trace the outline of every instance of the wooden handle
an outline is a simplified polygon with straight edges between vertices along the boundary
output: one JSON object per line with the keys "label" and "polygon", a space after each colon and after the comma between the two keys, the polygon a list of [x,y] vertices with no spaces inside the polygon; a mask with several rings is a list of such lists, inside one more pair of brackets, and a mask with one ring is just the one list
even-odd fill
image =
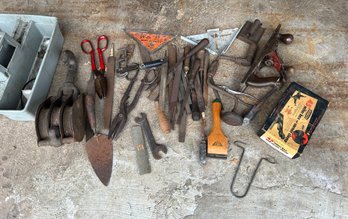
{"label": "wooden handle", "polygon": [[220,124],[221,120],[220,116],[221,108],[221,102],[218,100],[214,100],[212,104],[212,111],[213,125],[212,132],[216,132],[221,131],[221,126]]}
{"label": "wooden handle", "polygon": [[185,59],[190,57],[197,53],[198,52],[203,49],[208,45],[209,45],[209,40],[206,38],[204,38],[195,46],[184,56],[176,62],[176,64],[168,70],[168,73],[170,73],[180,65]]}
{"label": "wooden handle", "polygon": [[227,158],[228,152],[228,139],[224,134],[221,129],[220,123],[220,119],[221,103],[219,99],[217,99],[213,101],[212,106],[212,110],[213,126],[211,131],[208,137],[207,152],[207,156],[213,157],[226,158]]}
{"label": "wooden handle", "polygon": [[209,43],[209,40],[206,38],[202,39],[196,46],[194,46],[186,56],[185,58],[188,57],[190,57],[206,47]]}
{"label": "wooden handle", "polygon": [[[190,57],[186,57],[188,58],[185,58],[184,63],[184,70],[185,74],[187,74],[190,68]],[[184,49],[184,56],[188,56],[187,55],[191,49],[191,46],[189,45],[187,46],[185,46]]]}
{"label": "wooden handle", "polygon": [[158,102],[157,100],[155,103],[155,105],[156,111],[159,119],[159,123],[162,131],[163,131],[164,134],[168,134],[170,131],[170,125],[168,120],[166,116],[163,111],[162,111]]}

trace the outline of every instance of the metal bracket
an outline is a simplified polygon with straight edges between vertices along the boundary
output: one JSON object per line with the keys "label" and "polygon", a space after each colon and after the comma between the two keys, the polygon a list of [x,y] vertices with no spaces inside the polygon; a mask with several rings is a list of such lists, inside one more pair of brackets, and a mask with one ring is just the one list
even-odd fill
{"label": "metal bracket", "polygon": [[216,29],[211,29],[207,30],[207,33],[185,36],[181,36],[181,39],[193,45],[197,45],[201,40],[206,38],[209,39],[209,44],[206,48],[207,51],[213,55],[220,55],[226,53],[229,48],[236,38],[241,28],[226,29],[220,31],[219,28],[214,28]]}

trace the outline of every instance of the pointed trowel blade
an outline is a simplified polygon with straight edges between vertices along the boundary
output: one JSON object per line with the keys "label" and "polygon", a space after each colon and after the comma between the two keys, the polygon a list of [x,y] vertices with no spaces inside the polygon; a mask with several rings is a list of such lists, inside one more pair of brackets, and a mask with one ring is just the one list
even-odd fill
{"label": "pointed trowel blade", "polygon": [[181,36],[181,39],[191,44],[196,45],[203,39],[206,38],[210,39],[209,40],[209,44],[206,48],[207,51],[213,55],[220,55],[226,53],[229,48],[233,42],[236,38],[241,28],[226,29],[220,31],[218,27],[214,29],[208,29],[206,33],[194,35],[185,36]]}
{"label": "pointed trowel blade", "polygon": [[107,139],[109,138],[105,135],[99,134],[93,137],[87,141],[86,146],[86,151],[90,162],[96,174],[102,183],[106,186],[108,185],[111,177],[113,161],[113,154],[112,139]]}

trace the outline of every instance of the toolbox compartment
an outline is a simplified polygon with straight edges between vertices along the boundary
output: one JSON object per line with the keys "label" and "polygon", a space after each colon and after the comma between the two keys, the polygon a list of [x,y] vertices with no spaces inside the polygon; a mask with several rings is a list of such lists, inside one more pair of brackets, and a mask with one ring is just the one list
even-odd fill
{"label": "toolbox compartment", "polygon": [[9,14],[0,14],[0,113],[13,120],[30,121],[34,121],[36,110],[39,104],[44,101],[48,93],[64,41],[62,34],[59,28],[57,18],[53,17],[44,16]]}

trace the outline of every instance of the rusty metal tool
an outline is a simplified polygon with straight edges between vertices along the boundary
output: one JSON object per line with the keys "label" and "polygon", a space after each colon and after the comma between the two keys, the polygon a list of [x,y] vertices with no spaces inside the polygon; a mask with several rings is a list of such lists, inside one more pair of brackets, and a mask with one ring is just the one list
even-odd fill
{"label": "rusty metal tool", "polygon": [[181,142],[185,142],[186,134],[187,119],[187,115],[191,114],[190,102],[191,103],[192,103],[190,95],[188,98],[186,105],[184,105],[184,101],[183,100],[186,92],[185,91],[187,88],[187,79],[184,73],[181,76],[181,81],[180,86],[179,101],[180,105],[177,107],[185,107],[185,109],[180,120],[178,119],[179,126],[178,129],[178,141]]}
{"label": "rusty metal tool", "polygon": [[[223,113],[222,120],[226,123],[234,126],[243,125],[248,125],[255,116],[265,102],[275,91],[281,87],[286,80],[286,72],[293,69],[284,65],[276,50],[279,42],[280,41],[288,44],[292,42],[293,38],[292,34],[280,34],[279,32],[280,28],[280,24],[279,24],[263,48],[262,48],[252,64],[244,78],[242,79],[240,87],[240,92],[245,93],[245,91],[248,86],[259,87],[272,87],[263,97],[259,99],[243,117],[239,115],[232,111]],[[263,67],[269,67],[275,70],[275,72],[280,76],[262,77],[257,76],[257,74]]]}
{"label": "rusty metal tool", "polygon": [[[177,106],[179,95],[179,91],[181,78],[182,70],[182,61],[181,64],[176,68],[174,76],[172,83],[172,86],[170,90],[171,92],[169,98],[169,111],[170,119],[171,129],[174,129],[176,116],[177,112]],[[178,59],[181,59],[182,55],[179,51],[178,54]]]}
{"label": "rusty metal tool", "polygon": [[132,127],[132,138],[133,142],[136,152],[136,161],[138,169],[139,174],[141,175],[146,174],[151,172],[151,167],[150,165],[148,153],[141,127],[138,125]]}
{"label": "rusty metal tool", "polygon": [[200,63],[196,74],[194,78],[193,79],[193,84],[191,90],[190,88],[191,105],[190,103],[191,111],[191,116],[193,121],[199,121],[201,117],[199,110],[198,105],[197,95],[195,85],[196,78],[200,78],[199,77],[201,66],[202,61],[198,58],[198,54],[203,50],[200,50],[194,55],[189,58],[191,59],[190,62],[191,66],[189,67],[192,69],[194,68],[193,65],[198,62]]}
{"label": "rusty metal tool", "polygon": [[165,155],[167,152],[167,148],[165,145],[161,144],[157,144],[154,137],[150,126],[145,113],[140,113],[140,117],[136,117],[135,120],[136,123],[140,125],[143,132],[146,137],[147,141],[151,151],[154,158],[154,159],[158,160],[162,158],[162,157],[159,152],[163,152]]}
{"label": "rusty metal tool", "polygon": [[[173,85],[172,79],[173,80],[175,73],[176,72],[170,72],[169,70],[174,66],[177,61],[177,55],[178,49],[175,44],[171,44],[167,46],[168,56],[167,76],[167,82],[166,86],[165,86],[168,91],[168,102],[170,102],[170,96],[172,92],[171,90]],[[171,113],[169,110],[169,118],[171,118],[171,117],[170,113]],[[160,94],[162,92],[161,88],[160,90]]]}
{"label": "rusty metal tool", "polygon": [[195,89],[197,92],[197,101],[199,110],[201,114],[201,125],[200,129],[201,135],[201,140],[198,145],[199,153],[199,160],[201,165],[205,165],[206,163],[207,145],[207,138],[205,130],[206,120],[205,115],[206,105],[209,97],[204,95],[208,95],[207,90],[208,87],[204,87],[204,86],[208,86],[207,81],[208,75],[209,53],[205,50],[201,50],[197,55],[198,57],[201,61],[201,65],[199,69],[199,73],[196,77],[195,84]]}
{"label": "rusty metal tool", "polygon": [[249,44],[249,46],[245,57],[237,57],[225,55],[222,54],[219,58],[224,59],[230,60],[242,65],[246,66],[250,66],[252,62],[255,55],[255,53],[257,49],[257,45],[265,31],[265,28],[262,27],[262,22],[261,24],[260,20],[256,19],[254,22],[246,21],[246,22],[241,29],[237,37],[237,39],[238,39],[248,44]]}
{"label": "rusty metal tool", "polygon": [[121,76],[126,76],[130,71],[134,71],[140,69],[140,70],[147,69],[153,69],[158,67],[162,65],[167,62],[167,60],[162,58],[163,59],[159,59],[142,63],[143,64],[133,63],[123,68],[121,68],[117,69],[117,74]]}
{"label": "rusty metal tool", "polygon": [[[96,126],[95,107],[95,93],[96,95],[94,80],[93,74],[91,74],[90,78],[87,83],[87,88],[86,93],[84,97],[84,101],[87,117],[89,125],[89,129],[90,127],[93,131],[93,134],[96,133]],[[86,139],[88,141],[89,139],[90,138]]]}
{"label": "rusty metal tool", "polygon": [[48,98],[41,104],[39,106],[36,113],[35,123],[38,145],[41,146],[58,146],[82,140],[85,134],[84,129],[84,118],[83,97],[79,92],[78,88],[74,84],[74,80],[77,73],[77,64],[75,56],[70,50],[65,50],[63,56],[64,62],[68,68],[68,72],[65,81],[59,90],[57,96],[52,96]]}
{"label": "rusty metal tool", "polygon": [[114,45],[113,43],[110,50],[110,54],[107,60],[106,78],[107,80],[107,90],[104,105],[104,111],[103,115],[104,125],[104,129],[109,129],[112,116],[113,99],[114,93],[114,89],[115,69],[115,64],[114,49]]}
{"label": "rusty metal tool", "polygon": [[193,89],[191,89],[191,98],[192,102],[191,107],[191,112],[192,120],[195,121],[199,121],[201,119],[201,115],[198,105],[197,93],[195,88]]}
{"label": "rusty metal tool", "polygon": [[[203,39],[195,46],[191,49],[189,53],[188,53],[175,63],[172,67],[168,69],[168,78],[167,83],[170,84],[174,76],[173,73],[176,68],[180,65],[181,65],[183,61],[187,58],[189,58],[194,55],[199,51],[203,49],[209,44],[209,40],[207,39]],[[159,92],[158,90],[154,90],[154,92],[150,94],[151,98],[157,98],[158,94],[159,96]],[[157,84],[153,84],[157,86],[159,85]],[[171,87],[170,85],[169,88]]]}
{"label": "rusty metal tool", "polygon": [[208,75],[209,59],[209,53],[207,52],[205,52],[204,60],[204,64],[203,71],[204,71],[203,76],[203,95],[205,103],[205,106],[207,106],[208,102],[208,97],[209,93],[207,92],[209,92],[208,85]]}
{"label": "rusty metal tool", "polygon": [[188,45],[184,47],[184,56],[186,57],[184,61],[183,66],[185,76],[187,76],[188,73],[190,69],[190,59],[191,61],[190,57],[187,57],[187,55],[190,51],[191,50],[191,46],[189,45]]}
{"label": "rusty metal tool", "polygon": [[[290,44],[293,40],[293,35],[289,34],[281,34],[279,33],[281,25],[279,24],[265,45],[260,51],[258,55],[253,62],[245,76],[241,81],[240,90],[243,91],[247,88],[248,85],[256,87],[275,86],[280,86],[286,79],[286,71],[290,69],[285,66],[282,61],[277,52],[278,42],[280,41],[286,44]],[[275,77],[264,77],[262,78],[257,76],[257,73],[264,67],[271,67],[280,75]]]}
{"label": "rusty metal tool", "polygon": [[135,107],[138,102],[138,101],[145,86],[154,83],[155,79],[148,79],[150,71],[146,71],[144,77],[143,77],[139,86],[131,102],[129,102],[129,97],[134,84],[136,82],[140,69],[137,69],[131,78],[128,74],[128,80],[130,80],[130,82],[121,100],[118,114],[113,118],[109,131],[108,136],[108,138],[112,138],[115,140],[117,140],[121,132],[122,132],[126,125],[128,118],[128,116]]}
{"label": "rusty metal tool", "polygon": [[204,138],[203,137],[199,143],[198,148],[199,146],[199,159],[200,163],[202,166],[206,164],[207,160],[206,161],[207,155],[207,141],[205,137]]}
{"label": "rusty metal tool", "polygon": [[[188,84],[187,86],[188,82],[187,75],[184,74],[186,73],[182,74],[181,75],[181,82],[179,88],[179,100],[181,104],[179,105],[182,105],[182,102],[184,98],[186,91]],[[192,103],[191,96],[189,96],[187,102],[186,106],[185,106],[187,114],[191,114],[191,110],[190,106]]]}
{"label": "rusty metal tool", "polygon": [[178,132],[178,138],[179,142],[185,142],[186,134],[187,116],[187,115],[191,114],[191,110],[190,106],[191,100],[189,95],[186,105],[183,105],[184,104],[183,101],[185,95],[185,91],[187,88],[187,79],[184,73],[181,75],[180,92],[179,99],[181,108],[183,106],[185,107],[182,117],[180,121],[178,121],[179,125]]}
{"label": "rusty metal tool", "polygon": [[[127,44],[118,49],[118,57],[116,60],[116,69],[122,69],[129,65],[129,62],[133,55],[134,54],[135,46],[134,44]],[[117,76],[119,76],[118,74]],[[116,72],[117,74],[117,71]]]}
{"label": "rusty metal tool", "polygon": [[[163,93],[166,93],[168,101],[168,113],[169,121],[171,118],[171,112],[169,104],[170,100],[170,96],[172,92],[171,90],[172,88],[172,82],[174,73],[169,74],[169,69],[173,67],[175,64],[177,60],[177,52],[178,50],[175,44],[169,44],[167,47],[168,57],[167,74],[167,83],[161,87],[159,91],[160,95],[163,95]],[[156,93],[154,92],[153,92],[154,94]],[[172,129],[172,126],[171,127]]]}
{"label": "rusty metal tool", "polygon": [[213,126],[207,139],[208,139],[207,144],[207,156],[211,157],[220,158],[227,158],[228,152],[228,139],[224,134],[221,128],[220,122],[221,102],[219,99],[215,99],[212,104],[212,110]]}
{"label": "rusty metal tool", "polygon": [[167,100],[167,80],[168,76],[167,71],[162,69],[162,71],[160,73],[160,82],[159,89],[160,91],[158,100],[161,111],[165,111],[165,108]]}
{"label": "rusty metal tool", "polygon": [[95,89],[97,94],[100,99],[104,98],[106,96],[107,88],[107,83],[105,75],[105,66],[103,56],[103,52],[107,49],[108,43],[108,38],[104,35],[102,35],[98,37],[97,42],[97,49],[99,60],[99,64],[100,66],[99,71],[96,67],[95,58],[95,54],[94,48],[90,40],[86,39],[82,40],[80,45],[82,50],[85,54],[89,54],[91,58],[91,62],[92,72],[94,74],[95,78]]}
{"label": "rusty metal tool", "polygon": [[126,125],[128,118],[129,113],[134,109],[139,99],[145,85],[145,80],[143,79],[133,99],[129,104],[128,100],[130,95],[130,93],[137,78],[139,72],[139,68],[131,79],[130,77],[130,82],[120,102],[119,111],[118,113],[113,119],[109,130],[108,137],[117,140],[120,134],[123,130]]}
{"label": "rusty metal tool", "polygon": [[[201,80],[203,79],[203,70],[201,70],[202,72],[200,72],[202,77],[199,77],[199,75],[197,75],[194,84],[195,82],[195,88],[197,99],[197,104],[199,112],[200,113],[202,118],[205,119],[205,110],[206,110],[204,98],[203,93],[203,89],[202,82]],[[201,65],[203,64],[201,61]]]}
{"label": "rusty metal tool", "polygon": [[252,95],[242,92],[234,90],[224,85],[219,85],[215,84],[214,77],[217,72],[217,71],[219,64],[219,59],[215,59],[211,64],[208,71],[209,71],[208,76],[208,85],[214,90],[215,96],[217,93],[217,91],[223,92],[225,94],[233,98],[234,98],[238,99],[243,97],[246,98],[247,98],[255,103],[259,100],[258,99]]}
{"label": "rusty metal tool", "polygon": [[182,63],[185,59],[190,57],[194,55],[198,52],[203,49],[208,45],[209,45],[209,40],[205,38],[206,39],[203,39],[195,46],[185,55],[178,59],[176,63],[173,67],[168,70],[168,73],[170,73],[174,71],[180,65],[182,65]]}
{"label": "rusty metal tool", "polygon": [[86,142],[86,146],[85,146],[88,157],[93,169],[95,173],[98,177],[101,182],[106,186],[108,185],[110,180],[112,171],[113,155],[113,148],[112,141],[110,138],[109,140],[107,135],[100,134],[96,134]]}
{"label": "rusty metal tool", "polygon": [[200,133],[201,131],[201,140],[198,145],[199,153],[199,160],[201,165],[205,165],[207,161],[206,159],[207,157],[207,138],[205,130],[206,121],[207,120],[203,119],[201,121]]}
{"label": "rusty metal tool", "polygon": [[[198,74],[198,77],[200,81],[203,81],[204,69],[204,65],[205,51],[207,50],[202,50],[198,52],[196,56],[201,62]],[[203,92],[203,88],[201,86],[201,92]]]}
{"label": "rusty metal tool", "polygon": [[[253,119],[264,103],[275,91],[281,87],[286,80],[286,72],[293,69],[285,66],[279,56],[276,49],[279,41],[288,44],[292,42],[293,38],[292,34],[279,34],[280,26],[279,24],[263,48],[259,50],[248,71],[244,78],[241,81],[239,90],[235,90],[223,85],[216,85],[214,82],[213,77],[216,72],[209,76],[209,84],[214,90],[214,92],[221,91],[235,99],[234,109],[239,102],[251,106],[248,112],[243,116],[240,115],[232,111],[230,112],[224,112],[222,115],[222,120],[229,125],[237,126],[249,124],[251,119]],[[264,95],[260,98],[257,98],[245,92],[245,91],[248,86],[257,87],[271,87],[271,89]],[[271,67],[279,76],[263,77],[256,76],[257,75],[263,67]],[[213,64],[217,66],[217,62]]]}
{"label": "rusty metal tool", "polygon": [[152,81],[148,81],[147,78],[150,71],[146,71],[144,76],[134,96],[132,101],[130,103],[129,100],[130,94],[135,82],[136,82],[140,69],[141,68],[137,68],[136,67],[135,72],[136,73],[131,76],[129,76],[129,71],[125,72],[127,73],[127,78],[130,82],[120,102],[119,111],[117,115],[113,118],[109,131],[108,136],[109,140],[111,138],[115,140],[117,140],[121,132],[122,132],[126,125],[128,118],[128,116],[135,107],[137,103],[146,84],[150,84],[153,83],[153,79]]}
{"label": "rusty metal tool", "polygon": [[[165,109],[160,107],[158,100],[159,97],[158,96],[155,100],[155,106],[156,112],[158,116],[160,126],[164,134],[168,134],[170,131],[170,125],[168,120],[165,114]],[[141,57],[143,62],[148,62],[152,60],[151,57],[150,53],[143,48],[141,47],[139,47]],[[151,71],[154,72],[154,75],[158,75],[157,69],[149,69],[146,74],[150,74]],[[163,90],[161,91],[162,95],[166,93],[165,90]],[[162,70],[161,74],[163,72],[163,68],[162,67]],[[156,81],[155,81],[152,83],[156,83]],[[169,63],[169,58],[168,61]]]}
{"label": "rusty metal tool", "polygon": [[200,64],[200,60],[196,59],[193,65],[192,71],[189,73],[188,78],[188,82],[184,97],[182,103],[177,121],[177,123],[180,123],[181,120],[185,110],[186,106],[187,103],[192,90],[194,89],[194,79],[195,79],[199,69]]}
{"label": "rusty metal tool", "polygon": [[181,120],[179,122],[178,137],[178,141],[181,142],[185,142],[186,135],[187,121],[187,113],[188,112],[184,111],[181,117]]}
{"label": "rusty metal tool", "polygon": [[240,156],[240,159],[238,163],[237,168],[233,176],[230,188],[232,195],[238,198],[242,198],[246,196],[253,182],[257,172],[263,160],[264,160],[272,164],[276,164],[276,160],[272,157],[263,157],[259,160],[253,173],[251,177],[243,194],[239,194],[234,191],[233,187],[238,173],[243,159],[245,150],[243,146],[241,146],[241,144],[245,144],[244,142],[236,141],[233,143],[242,150],[242,152]]}

